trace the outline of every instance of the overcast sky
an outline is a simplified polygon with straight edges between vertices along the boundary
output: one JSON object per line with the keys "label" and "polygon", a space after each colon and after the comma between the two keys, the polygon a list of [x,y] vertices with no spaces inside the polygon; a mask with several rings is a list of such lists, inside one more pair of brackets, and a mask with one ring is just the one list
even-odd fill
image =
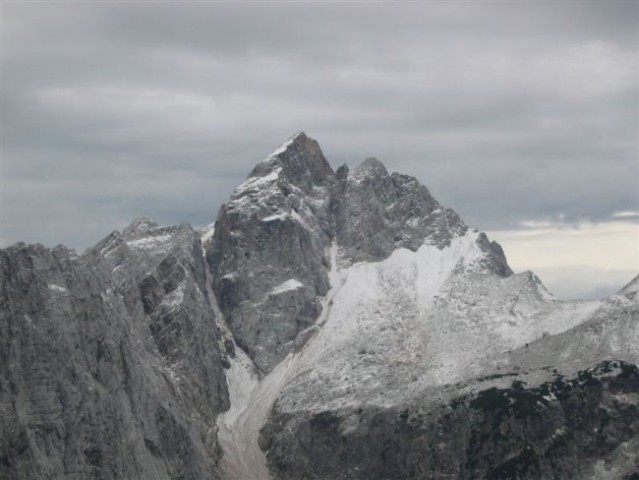
{"label": "overcast sky", "polygon": [[501,241],[516,271],[531,268],[561,297],[595,297],[614,291],[637,274],[639,205],[638,108],[638,2],[438,2],[401,4],[363,3],[352,4],[232,3],[1,2],[1,245],[20,240],[85,248],[144,213],[167,225],[187,221],[198,227],[213,222],[219,207],[254,165],[299,129],[318,140],[333,167],[375,156],[391,169],[417,176],[443,204],[455,209],[467,222]]}

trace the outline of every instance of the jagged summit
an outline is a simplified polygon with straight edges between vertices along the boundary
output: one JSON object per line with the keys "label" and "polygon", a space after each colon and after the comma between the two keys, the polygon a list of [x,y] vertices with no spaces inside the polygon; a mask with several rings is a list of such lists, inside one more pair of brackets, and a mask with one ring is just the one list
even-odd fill
{"label": "jagged summit", "polygon": [[334,175],[333,171],[324,156],[318,143],[303,132],[299,132],[287,140],[262,162],[258,163],[250,173],[249,178],[266,176],[274,172],[285,177],[290,182],[301,187],[328,181]]}
{"label": "jagged summit", "polygon": [[388,172],[385,166],[382,162],[377,159],[373,157],[370,157],[365,160],[359,165],[352,170],[352,175],[359,176],[376,176],[383,177],[388,176]]}
{"label": "jagged summit", "polygon": [[[316,141],[301,132],[292,137],[265,160],[257,165],[220,210],[212,238],[206,244],[208,262],[212,267],[214,291],[238,343],[264,372],[268,372],[306,337],[304,332],[313,326],[322,310],[319,300],[331,288],[327,272],[336,266],[384,260],[401,248],[416,252],[425,244],[441,250],[451,247],[458,240],[469,243],[482,259],[478,265],[492,274],[507,276],[511,273],[501,249],[488,241],[484,235],[470,235],[469,229],[453,210],[443,207],[416,178],[396,173],[389,174],[382,162],[370,157],[350,171],[345,166],[333,171]],[[334,246],[335,257],[331,259],[328,252]],[[284,306],[288,314],[281,314]]]}
{"label": "jagged summit", "polygon": [[153,218],[149,216],[140,216],[135,218],[131,224],[124,229],[123,234],[141,234],[151,229],[159,226],[158,222]]}
{"label": "jagged summit", "polygon": [[302,150],[306,148],[313,148],[313,146],[317,146],[317,142],[306,135],[306,132],[300,131],[291,136],[267,157],[267,160],[277,156],[291,149],[295,149]]}

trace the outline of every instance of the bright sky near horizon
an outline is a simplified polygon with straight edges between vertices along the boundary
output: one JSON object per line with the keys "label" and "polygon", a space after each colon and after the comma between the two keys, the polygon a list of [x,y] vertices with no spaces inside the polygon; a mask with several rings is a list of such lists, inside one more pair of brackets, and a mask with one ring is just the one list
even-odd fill
{"label": "bright sky near horizon", "polygon": [[304,130],[319,142],[333,167],[375,156],[392,170],[417,176],[443,204],[456,210],[467,223],[484,231],[501,243],[514,270],[533,270],[560,298],[596,298],[619,289],[639,272],[639,22],[639,3],[630,1],[340,3],[242,2],[4,2],[0,3],[0,129],[0,247],[18,241],[66,244],[81,250],[145,213],[168,225],[186,221],[200,227],[213,221],[221,204],[254,166],[295,131]]}
{"label": "bright sky near horizon", "polygon": [[628,222],[607,222],[598,224],[586,223],[575,225],[551,224],[551,223],[524,228],[488,232],[489,236],[500,243],[505,249],[509,264],[514,271],[531,270],[538,275],[549,290],[557,297],[567,299],[590,298],[599,298],[620,289],[639,273],[639,229],[636,223]]}

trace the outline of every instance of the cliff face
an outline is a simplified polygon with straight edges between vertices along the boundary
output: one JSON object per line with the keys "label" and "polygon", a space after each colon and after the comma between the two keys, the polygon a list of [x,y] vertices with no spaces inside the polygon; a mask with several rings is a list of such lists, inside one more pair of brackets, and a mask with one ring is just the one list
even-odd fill
{"label": "cliff face", "polygon": [[0,252],[0,440],[0,478],[114,478],[215,478],[220,454],[216,438],[215,417],[228,407],[228,393],[221,364],[220,331],[206,292],[206,278],[199,234],[187,226],[160,228],[148,220],[140,220],[122,234],[116,232],[80,257],[62,247],[50,250],[40,246],[16,245]]}
{"label": "cliff face", "polygon": [[213,285],[220,307],[239,346],[246,351],[262,372],[267,373],[295,348],[295,339],[305,330],[313,325],[321,310],[319,299],[327,293],[329,286],[327,272],[329,265],[326,250],[331,241],[330,193],[334,182],[333,173],[316,142],[301,134],[293,138],[278,151],[254,168],[247,180],[236,189],[231,198],[220,210],[212,239],[207,245],[207,258],[213,277]]}

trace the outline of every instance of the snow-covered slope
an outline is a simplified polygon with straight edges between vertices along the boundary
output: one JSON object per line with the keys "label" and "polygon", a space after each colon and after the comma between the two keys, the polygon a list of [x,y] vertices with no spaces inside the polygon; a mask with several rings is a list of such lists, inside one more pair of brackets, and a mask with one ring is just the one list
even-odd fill
{"label": "snow-covered slope", "polygon": [[536,277],[526,273],[503,278],[482,269],[480,260],[486,255],[477,245],[477,233],[471,231],[442,250],[424,244],[417,252],[397,249],[388,259],[374,263],[361,263],[336,272],[336,292],[329,305],[326,319],[319,332],[301,353],[296,377],[288,384],[279,402],[281,411],[335,409],[350,405],[368,403],[383,406],[393,405],[436,385],[451,384],[482,374],[480,361],[527,344],[543,337],[563,332],[587,319],[599,306],[599,302],[577,302],[563,303],[550,298]]}

